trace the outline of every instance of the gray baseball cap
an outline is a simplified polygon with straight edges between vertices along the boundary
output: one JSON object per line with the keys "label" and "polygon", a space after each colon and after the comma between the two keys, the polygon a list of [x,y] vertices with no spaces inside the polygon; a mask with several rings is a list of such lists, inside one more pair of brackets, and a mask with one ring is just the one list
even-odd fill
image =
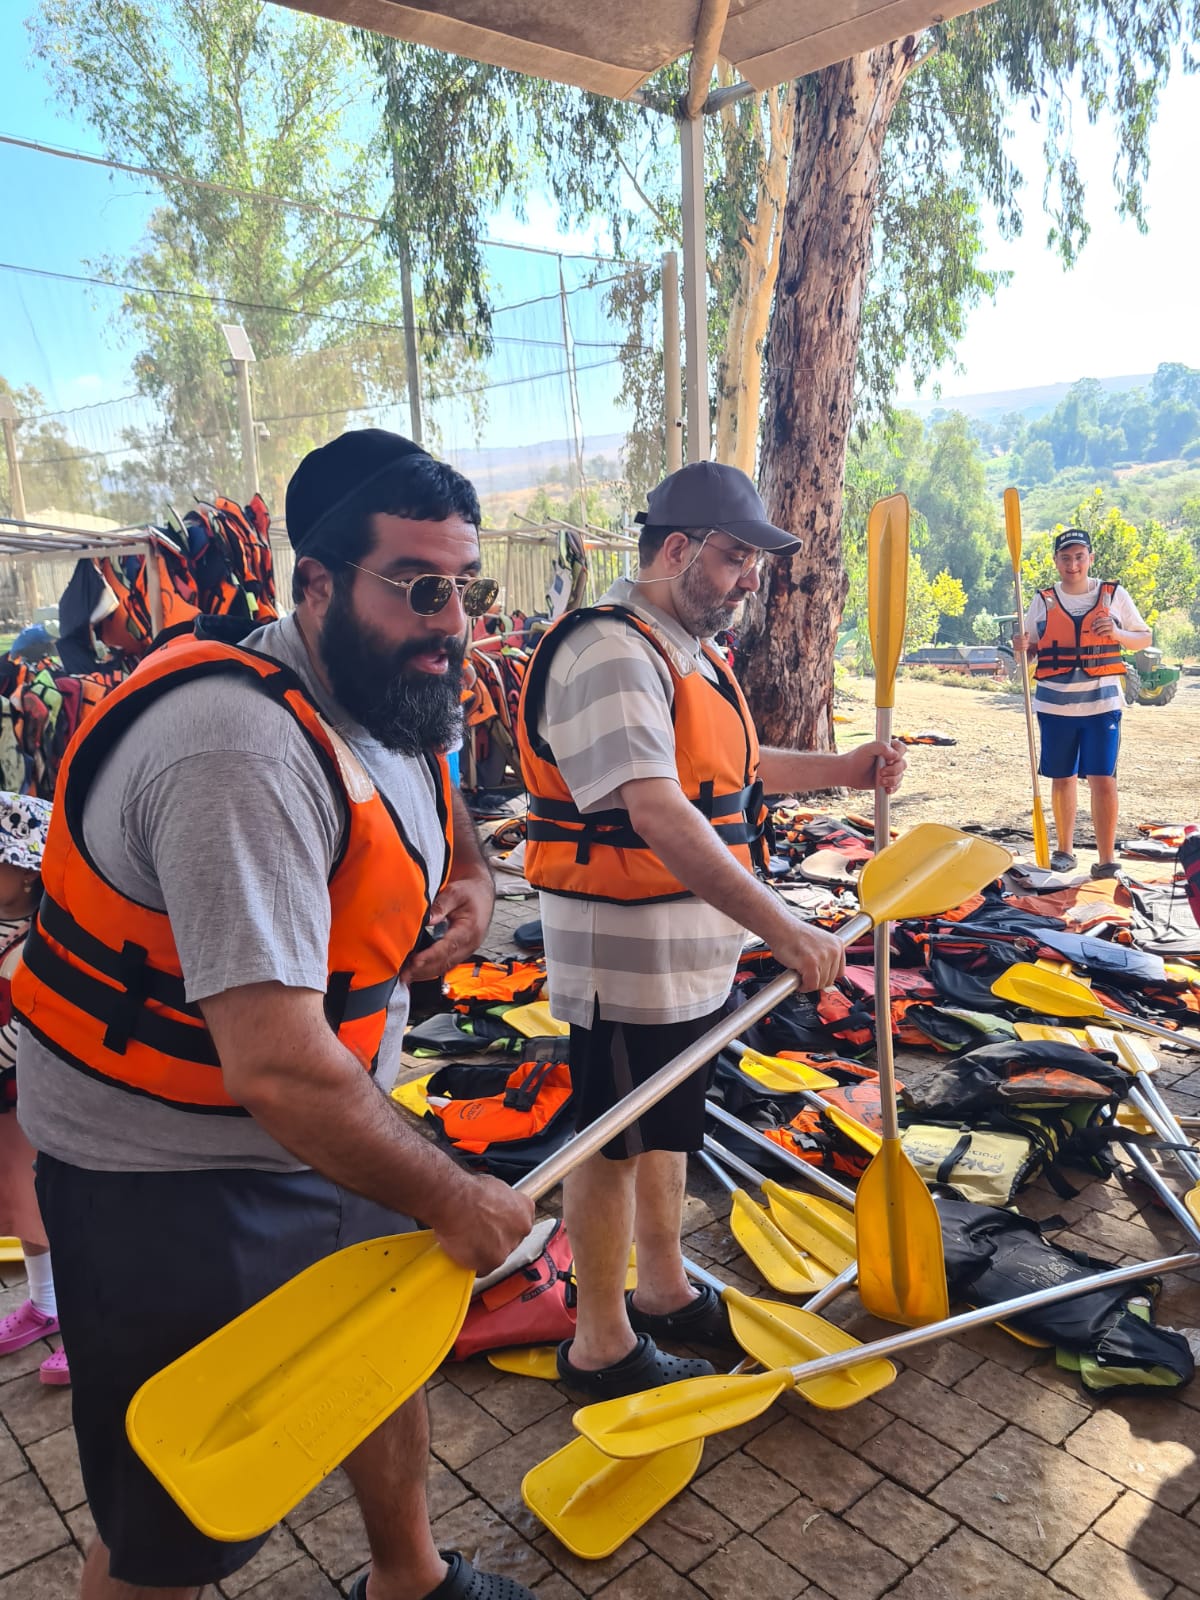
{"label": "gray baseball cap", "polygon": [[777,554],[793,554],[800,546],[801,540],[768,522],[765,507],[750,478],[736,467],[705,461],[690,464],[665,478],[648,496],[647,511],[636,514],[635,522],[653,527],[666,527],[673,530],[720,529],[750,547]]}

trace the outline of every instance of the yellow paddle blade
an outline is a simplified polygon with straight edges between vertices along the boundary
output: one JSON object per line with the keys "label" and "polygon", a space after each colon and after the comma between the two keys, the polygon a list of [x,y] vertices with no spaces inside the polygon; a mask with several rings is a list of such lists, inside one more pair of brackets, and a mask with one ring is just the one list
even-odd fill
{"label": "yellow paddle blade", "polygon": [[490,1365],[501,1371],[548,1381],[557,1381],[558,1375],[556,1347],[552,1345],[520,1347],[488,1352],[487,1359]]}
{"label": "yellow paddle blade", "polygon": [[1113,1030],[1094,1027],[1087,1027],[1085,1035],[1087,1042],[1093,1047],[1116,1055],[1120,1065],[1131,1074],[1145,1073],[1152,1074],[1158,1070],[1158,1062],[1151,1048],[1145,1041],[1134,1036]]}
{"label": "yellow paddle blade", "polygon": [[741,1188],[733,1192],[729,1226],[734,1238],[766,1282],[783,1294],[807,1295],[826,1285],[842,1268],[830,1269],[820,1260],[793,1244],[764,1208],[760,1207]]}
{"label": "yellow paddle blade", "polygon": [[227,1542],[248,1539],[268,1531],[423,1381],[449,1351],[466,1314],[475,1274],[451,1261],[427,1231],[376,1239],[342,1250],[314,1264],[147,1381],[135,1394],[126,1413],[126,1431],[136,1452],[202,1533]]}
{"label": "yellow paddle blade", "polygon": [[1019,490],[1010,487],[1004,491],[1003,500],[1007,542],[1014,573],[1019,574],[1022,551],[1022,529]]}
{"label": "yellow paddle blade", "polygon": [[872,1155],[879,1151],[883,1143],[881,1134],[854,1118],[837,1106],[827,1105],[824,1112],[842,1133]]}
{"label": "yellow paddle blade", "polygon": [[1012,861],[1010,853],[992,842],[940,824],[922,822],[865,864],[859,881],[858,896],[863,910],[876,922],[937,915],[954,908],[1008,869]]}
{"label": "yellow paddle blade", "polygon": [[761,1190],[768,1201],[771,1215],[778,1226],[795,1245],[818,1259],[836,1275],[856,1259],[856,1248],[853,1212],[835,1203],[821,1202],[802,1196],[770,1179],[764,1179]]}
{"label": "yellow paddle blade", "polygon": [[521,1492],[526,1505],[568,1550],[584,1560],[601,1560],[612,1553],[689,1484],[699,1465],[704,1446],[701,1438],[640,1458],[617,1460],[603,1454],[587,1439],[580,1436],[525,1474]]}
{"label": "yellow paddle blade", "polygon": [[15,1263],[22,1262],[24,1258],[20,1240],[14,1237],[0,1237],[0,1263]]}
{"label": "yellow paddle blade", "polygon": [[[817,1315],[799,1308],[753,1298],[728,1288],[721,1296],[729,1312],[732,1331],[740,1347],[766,1368],[791,1367],[860,1345],[859,1340]],[[840,1372],[816,1375],[795,1385],[809,1402],[824,1409],[843,1409],[860,1402],[895,1380],[896,1368],[886,1359],[878,1358]]]}
{"label": "yellow paddle blade", "polygon": [[1183,1203],[1195,1221],[1200,1225],[1200,1185],[1196,1185],[1183,1196]]}
{"label": "yellow paddle blade", "polygon": [[391,1098],[419,1119],[423,1119],[430,1108],[427,1096],[427,1086],[433,1074],[429,1073],[421,1077],[396,1085],[391,1092]]}
{"label": "yellow paddle blade", "polygon": [[894,703],[894,680],[903,648],[906,614],[909,538],[909,505],[906,496],[898,493],[876,502],[869,513],[867,529],[868,605],[869,632],[875,668],[875,703],[877,707],[892,707]]}
{"label": "yellow paddle blade", "polygon": [[1034,791],[1032,817],[1035,860],[1039,868],[1048,869],[1050,865],[1051,852],[1046,822],[1039,792]]}
{"label": "yellow paddle blade", "polygon": [[544,1001],[535,1001],[524,1005],[509,1007],[503,1014],[504,1024],[510,1025],[523,1035],[530,1038],[553,1037],[569,1037],[570,1025],[552,1017],[548,1003]]}
{"label": "yellow paddle blade", "polygon": [[1069,1044],[1086,1047],[1088,1043],[1088,1032],[1081,1029],[1073,1029],[1062,1026],[1021,1022],[1016,1022],[1013,1028],[1020,1041],[1043,1041]]}
{"label": "yellow paddle blade", "polygon": [[1085,985],[1070,977],[1065,977],[1042,966],[1029,963],[1017,963],[1010,967],[993,982],[991,991],[999,997],[1040,1013],[1055,1016],[1104,1017],[1104,1008]]}
{"label": "yellow paddle blade", "polygon": [[622,1460],[645,1456],[738,1427],[764,1413],[777,1398],[794,1386],[787,1368],[750,1375],[721,1375],[685,1380],[579,1409],[572,1418],[576,1429],[606,1455]]}
{"label": "yellow paddle blade", "polygon": [[739,1064],[743,1071],[768,1087],[782,1089],[799,1087],[816,1091],[837,1086],[837,1080],[806,1063],[764,1054],[750,1048],[743,1048]]}
{"label": "yellow paddle blade", "polygon": [[1155,1136],[1157,1131],[1141,1112],[1127,1101],[1123,1101],[1118,1106],[1116,1112],[1116,1120],[1120,1126],[1127,1128],[1142,1136]]}
{"label": "yellow paddle blade", "polygon": [[858,1292],[863,1305],[876,1316],[912,1327],[942,1320],[950,1314],[940,1220],[932,1196],[897,1140],[885,1140],[860,1180],[856,1193],[855,1211],[858,1252]]}

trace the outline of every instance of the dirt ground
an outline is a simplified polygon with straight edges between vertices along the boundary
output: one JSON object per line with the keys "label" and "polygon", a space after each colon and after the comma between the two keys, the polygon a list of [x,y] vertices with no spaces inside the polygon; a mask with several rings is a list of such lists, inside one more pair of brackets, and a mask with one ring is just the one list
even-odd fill
{"label": "dirt ground", "polygon": [[[932,729],[956,739],[955,747],[914,746],[909,752],[909,768],[903,788],[893,802],[893,824],[904,829],[922,820],[1012,828],[1031,836],[1031,794],[1025,723],[1021,696],[908,680],[902,676],[896,685],[895,733],[917,733]],[[1139,822],[1200,821],[1200,677],[1184,678],[1175,700],[1166,707],[1125,707],[1119,768],[1120,814],[1118,840],[1134,835]],[[869,680],[851,678],[839,685],[835,712],[849,719],[836,727],[839,749],[874,735],[873,686]],[[1076,839],[1081,861],[1095,859],[1086,795],[1081,795]],[[1042,803],[1053,840],[1049,780],[1041,780]]]}

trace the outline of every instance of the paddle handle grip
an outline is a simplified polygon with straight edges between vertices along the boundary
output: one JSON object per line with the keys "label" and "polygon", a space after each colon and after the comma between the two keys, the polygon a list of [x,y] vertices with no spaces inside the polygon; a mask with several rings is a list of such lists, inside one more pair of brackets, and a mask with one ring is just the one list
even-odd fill
{"label": "paddle handle grip", "polygon": [[[758,1021],[798,988],[798,974],[790,971],[779,976],[660,1069],[521,1180],[513,1187],[535,1200],[554,1189],[568,1173],[592,1155],[723,1050],[744,1028]],[[846,948],[871,929],[873,920],[864,912],[857,913],[834,934]]]}
{"label": "paddle handle grip", "polygon": [[711,1100],[705,1100],[706,1113],[713,1119],[741,1135],[769,1155],[781,1161],[834,1199],[853,1210],[855,1194],[847,1187],[825,1173],[822,1169],[804,1161],[751,1127]]}

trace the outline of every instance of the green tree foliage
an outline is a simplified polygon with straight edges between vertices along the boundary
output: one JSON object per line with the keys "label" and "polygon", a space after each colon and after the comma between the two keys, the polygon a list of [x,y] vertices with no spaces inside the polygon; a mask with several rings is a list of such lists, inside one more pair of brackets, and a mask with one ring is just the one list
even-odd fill
{"label": "green tree foliage", "polygon": [[[38,520],[38,513],[47,509],[70,511],[94,505],[103,498],[96,463],[74,446],[62,425],[47,416],[44,398],[34,386],[14,388],[0,375],[0,395],[12,401],[22,420],[14,431],[26,513],[31,520]],[[6,451],[0,448],[0,510],[7,516],[15,515]]]}
{"label": "green tree foliage", "polygon": [[[1200,564],[1187,531],[1171,531],[1152,520],[1137,528],[1119,508],[1107,502],[1103,490],[1097,489],[1074,510],[1068,525],[1085,528],[1091,535],[1094,553],[1092,575],[1102,580],[1121,582],[1150,626],[1163,610],[1191,605],[1200,593]],[[1053,530],[1032,542],[1022,568],[1026,594],[1054,583],[1057,577],[1052,555]]]}
{"label": "green tree foliage", "polygon": [[[255,410],[271,432],[260,444],[265,485],[276,500],[297,456],[353,419],[356,409],[403,393],[404,355],[396,271],[379,246],[378,212],[380,168],[354,124],[354,104],[369,86],[346,30],[257,0],[127,0],[103,6],[88,0],[43,0],[31,26],[35,52],[45,64],[59,99],[91,123],[108,155],[179,176],[163,182],[164,200],[132,258],[97,263],[104,276],[146,287],[125,293],[118,325],[132,348],[138,386],[156,401],[165,423],[161,435],[134,436],[125,489],[146,515],[164,491],[239,492],[243,477],[233,386],[220,370],[227,352],[218,324],[231,321],[247,328],[255,355]],[[256,191],[300,202],[289,206],[229,191]]]}

